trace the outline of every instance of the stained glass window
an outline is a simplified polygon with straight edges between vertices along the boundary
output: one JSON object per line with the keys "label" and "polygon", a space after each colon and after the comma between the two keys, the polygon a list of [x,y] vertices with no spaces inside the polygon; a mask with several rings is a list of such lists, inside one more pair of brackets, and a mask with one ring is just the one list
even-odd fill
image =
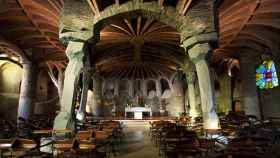
{"label": "stained glass window", "polygon": [[261,89],[268,89],[276,87],[279,85],[278,80],[278,79],[274,62],[271,60],[267,60],[262,63],[262,64],[257,67],[256,72],[256,85]]}

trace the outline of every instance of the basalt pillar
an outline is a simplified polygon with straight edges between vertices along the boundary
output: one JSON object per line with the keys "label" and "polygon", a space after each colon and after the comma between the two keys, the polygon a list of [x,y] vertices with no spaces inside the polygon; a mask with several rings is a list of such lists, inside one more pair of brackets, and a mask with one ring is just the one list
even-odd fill
{"label": "basalt pillar", "polygon": [[89,66],[85,68],[83,72],[83,86],[82,88],[81,97],[79,109],[76,115],[76,118],[81,121],[83,121],[85,118],[86,111],[86,107],[88,95],[88,90],[90,78],[90,70]]}
{"label": "basalt pillar", "polygon": [[244,110],[247,115],[253,115],[258,117],[259,119],[260,117],[260,112],[259,99],[257,91],[256,80],[255,75],[257,63],[259,61],[256,55],[250,54],[250,52],[242,52],[240,58],[240,68],[242,83],[241,81],[242,87],[242,94],[241,92],[242,98],[241,102],[242,104],[242,110]]}
{"label": "basalt pillar", "polygon": [[[34,108],[34,101],[36,89],[37,81],[37,77],[38,71],[36,64],[33,63],[28,61],[23,63],[23,74],[21,84],[20,95],[18,109],[18,118],[29,119],[32,114],[33,114]],[[20,120],[18,120],[18,123],[20,123]]]}
{"label": "basalt pillar", "polygon": [[74,42],[70,41],[68,45],[66,50],[66,54],[69,60],[69,62],[66,68],[65,73],[64,86],[62,94],[61,103],[61,107],[60,112],[55,119],[54,125],[54,129],[74,129],[75,127],[75,112],[74,114],[75,105],[76,101],[75,101],[77,93],[78,83],[80,73],[84,65],[83,62],[85,47],[85,43],[81,42]]}
{"label": "basalt pillar", "polygon": [[197,107],[196,96],[195,89],[196,73],[193,71],[191,71],[186,73],[186,77],[188,86],[188,99],[190,107],[189,114],[192,118],[192,120],[197,117],[199,116],[199,111],[198,113],[197,109],[196,105]]}
{"label": "basalt pillar", "polygon": [[209,67],[208,62],[206,59],[206,57],[211,51],[210,45],[206,43],[204,44],[197,44],[192,47],[188,52],[189,55],[191,60],[194,64],[197,72],[197,74],[199,85],[201,99],[201,103],[202,113],[204,124],[204,128],[207,129],[219,128],[219,120],[217,116],[215,106],[214,87],[211,76]]}
{"label": "basalt pillar", "polygon": [[102,82],[101,78],[97,75],[94,75],[93,78],[93,87],[92,104],[92,112],[94,116],[99,117],[103,116],[104,110],[103,111],[102,98]]}
{"label": "basalt pillar", "polygon": [[182,77],[178,77],[183,75],[183,73],[181,72],[177,72],[181,74],[179,74],[174,81],[173,86],[174,93],[172,98],[172,102],[170,106],[168,106],[168,111],[170,116],[174,116],[177,117],[181,115],[181,114],[185,112],[185,101],[184,84],[184,80],[183,82]]}

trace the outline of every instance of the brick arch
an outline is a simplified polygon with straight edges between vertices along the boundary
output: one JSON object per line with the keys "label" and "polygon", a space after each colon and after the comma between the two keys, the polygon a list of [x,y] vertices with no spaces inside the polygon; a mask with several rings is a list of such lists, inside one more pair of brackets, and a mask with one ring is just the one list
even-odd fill
{"label": "brick arch", "polygon": [[138,3],[134,1],[130,1],[119,6],[114,5],[107,8],[99,14],[101,16],[95,16],[94,20],[93,29],[93,37],[98,39],[98,35],[101,30],[114,19],[118,18],[129,17],[134,17],[141,16],[147,18],[152,18],[158,21],[168,25],[176,29],[181,34],[181,38],[184,39],[189,38],[195,35],[201,34],[207,31],[212,24],[206,24],[202,21],[195,17],[188,15],[185,16],[178,13],[175,8],[171,7],[167,7],[163,8],[159,6],[157,2]]}

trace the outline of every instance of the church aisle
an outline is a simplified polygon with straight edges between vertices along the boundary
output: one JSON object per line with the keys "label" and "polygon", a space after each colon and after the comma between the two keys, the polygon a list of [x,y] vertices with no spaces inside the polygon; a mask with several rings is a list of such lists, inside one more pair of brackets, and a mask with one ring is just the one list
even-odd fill
{"label": "church aisle", "polygon": [[124,135],[122,141],[123,141],[121,147],[120,146],[120,151],[116,156],[112,156],[112,158],[160,158],[158,150],[152,143],[148,134],[149,130],[149,123],[147,122],[139,121],[135,121],[131,122],[127,121],[128,122],[124,122],[124,126],[123,131]]}

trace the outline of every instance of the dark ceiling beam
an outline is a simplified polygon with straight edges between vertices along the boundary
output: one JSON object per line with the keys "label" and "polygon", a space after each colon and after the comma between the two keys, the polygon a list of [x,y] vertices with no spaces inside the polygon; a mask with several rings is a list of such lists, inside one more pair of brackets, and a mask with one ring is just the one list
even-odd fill
{"label": "dark ceiling beam", "polygon": [[93,12],[94,15],[97,15],[97,13],[96,9],[91,0],[87,0],[88,3],[90,7],[92,12]]}
{"label": "dark ceiling beam", "polygon": [[135,31],[131,32],[125,29],[120,26],[114,24],[110,24],[110,26],[116,28],[125,33],[131,37],[135,35],[134,34],[133,32]]}
{"label": "dark ceiling beam", "polygon": [[165,0],[158,0],[159,5],[162,7],[163,7],[164,1]]}
{"label": "dark ceiling beam", "polygon": [[231,44],[232,41],[235,40],[235,39],[243,29],[252,17],[253,17],[254,13],[260,4],[259,0],[258,2],[257,0],[256,2],[249,5],[248,15],[246,17],[242,23],[239,27],[237,31],[235,33],[231,39],[227,44],[227,45]]}
{"label": "dark ceiling beam", "polygon": [[136,35],[134,28],[133,29],[132,25],[129,20],[125,19],[124,20],[124,21],[128,27],[133,36],[137,36]]}
{"label": "dark ceiling beam", "polygon": [[192,0],[187,0],[186,4],[185,2],[184,8],[181,13],[183,14],[181,15],[185,15],[188,10],[189,9],[192,2]]}

